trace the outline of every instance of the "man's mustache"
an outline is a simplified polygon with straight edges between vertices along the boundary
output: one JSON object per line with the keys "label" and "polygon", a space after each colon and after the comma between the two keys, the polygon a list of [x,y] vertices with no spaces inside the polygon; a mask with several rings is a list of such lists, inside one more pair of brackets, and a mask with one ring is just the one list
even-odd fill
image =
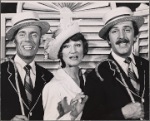
{"label": "man's mustache", "polygon": [[124,43],[128,43],[129,41],[129,40],[122,38],[123,39],[119,39],[116,43],[117,44]]}

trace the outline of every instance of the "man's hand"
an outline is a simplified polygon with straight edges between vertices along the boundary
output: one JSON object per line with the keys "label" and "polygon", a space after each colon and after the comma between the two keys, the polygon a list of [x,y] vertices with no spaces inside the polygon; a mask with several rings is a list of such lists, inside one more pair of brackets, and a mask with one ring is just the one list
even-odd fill
{"label": "man's hand", "polygon": [[75,98],[73,99],[72,100],[70,105],[72,106],[71,111],[71,113],[70,113],[72,117],[72,120],[75,120],[80,113],[81,113],[88,98],[88,96],[84,95],[83,92],[78,94],[77,94]]}
{"label": "man's hand", "polygon": [[17,115],[10,120],[12,121],[29,121],[29,120],[26,116],[22,115]]}
{"label": "man's hand", "polygon": [[130,103],[126,105],[122,108],[122,112],[124,116],[125,119],[137,119],[145,117],[144,116],[144,110],[142,104],[141,104],[138,102],[134,103]]}

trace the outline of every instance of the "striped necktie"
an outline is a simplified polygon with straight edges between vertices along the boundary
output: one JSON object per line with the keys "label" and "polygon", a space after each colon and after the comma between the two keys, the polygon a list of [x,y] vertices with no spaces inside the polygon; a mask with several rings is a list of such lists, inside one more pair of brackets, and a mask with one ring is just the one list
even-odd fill
{"label": "striped necktie", "polygon": [[24,85],[27,97],[29,105],[29,107],[32,101],[32,96],[33,88],[32,81],[30,76],[30,72],[31,66],[30,65],[26,65],[24,68],[26,72],[26,73],[24,81]]}
{"label": "striped necktie", "polygon": [[129,57],[128,56],[125,60],[125,64],[126,62],[129,66],[128,67],[128,77],[130,78],[131,82],[137,93],[139,93],[139,83],[136,75],[133,69],[132,63],[132,59]]}

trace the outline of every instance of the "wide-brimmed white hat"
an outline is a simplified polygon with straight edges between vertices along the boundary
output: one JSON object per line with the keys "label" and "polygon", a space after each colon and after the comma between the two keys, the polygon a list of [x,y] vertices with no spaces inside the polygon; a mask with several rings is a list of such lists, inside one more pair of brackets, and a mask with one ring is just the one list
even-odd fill
{"label": "wide-brimmed white hat", "polygon": [[126,7],[120,7],[113,9],[107,12],[103,17],[104,24],[105,24],[103,28],[100,30],[99,35],[101,38],[106,39],[106,31],[107,33],[109,29],[116,24],[121,22],[128,21],[134,21],[137,25],[138,28],[140,28],[144,22],[144,18],[141,16],[133,16],[133,13],[130,8]]}
{"label": "wide-brimmed white hat", "polygon": [[46,52],[49,54],[49,59],[56,60],[54,59],[58,59],[58,53],[63,43],[70,37],[76,34],[77,33],[81,32],[80,31],[79,27],[78,22],[71,22],[73,23],[69,23],[66,28],[61,28],[61,27],[57,29],[56,33],[55,31],[55,35],[56,37],[55,38],[51,38],[50,40],[46,42],[44,47]]}
{"label": "wide-brimmed white hat", "polygon": [[10,41],[13,37],[15,32],[19,29],[26,26],[39,26],[41,29],[41,33],[42,35],[47,33],[50,27],[49,23],[45,21],[40,21],[38,14],[34,12],[30,11],[31,12],[27,11],[29,12],[21,12],[16,14],[12,19],[12,26],[6,33],[6,39],[7,37]]}

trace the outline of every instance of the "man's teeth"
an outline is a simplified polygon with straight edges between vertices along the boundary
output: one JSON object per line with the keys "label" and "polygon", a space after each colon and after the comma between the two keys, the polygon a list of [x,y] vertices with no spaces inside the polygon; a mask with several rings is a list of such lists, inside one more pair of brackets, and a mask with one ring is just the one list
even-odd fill
{"label": "man's teeth", "polygon": [[127,45],[125,44],[127,43],[120,43],[120,47],[121,45],[122,47]]}
{"label": "man's teeth", "polygon": [[32,46],[24,46],[24,49],[28,50],[32,49]]}
{"label": "man's teeth", "polygon": [[71,56],[70,59],[77,59],[79,57],[75,56]]}

